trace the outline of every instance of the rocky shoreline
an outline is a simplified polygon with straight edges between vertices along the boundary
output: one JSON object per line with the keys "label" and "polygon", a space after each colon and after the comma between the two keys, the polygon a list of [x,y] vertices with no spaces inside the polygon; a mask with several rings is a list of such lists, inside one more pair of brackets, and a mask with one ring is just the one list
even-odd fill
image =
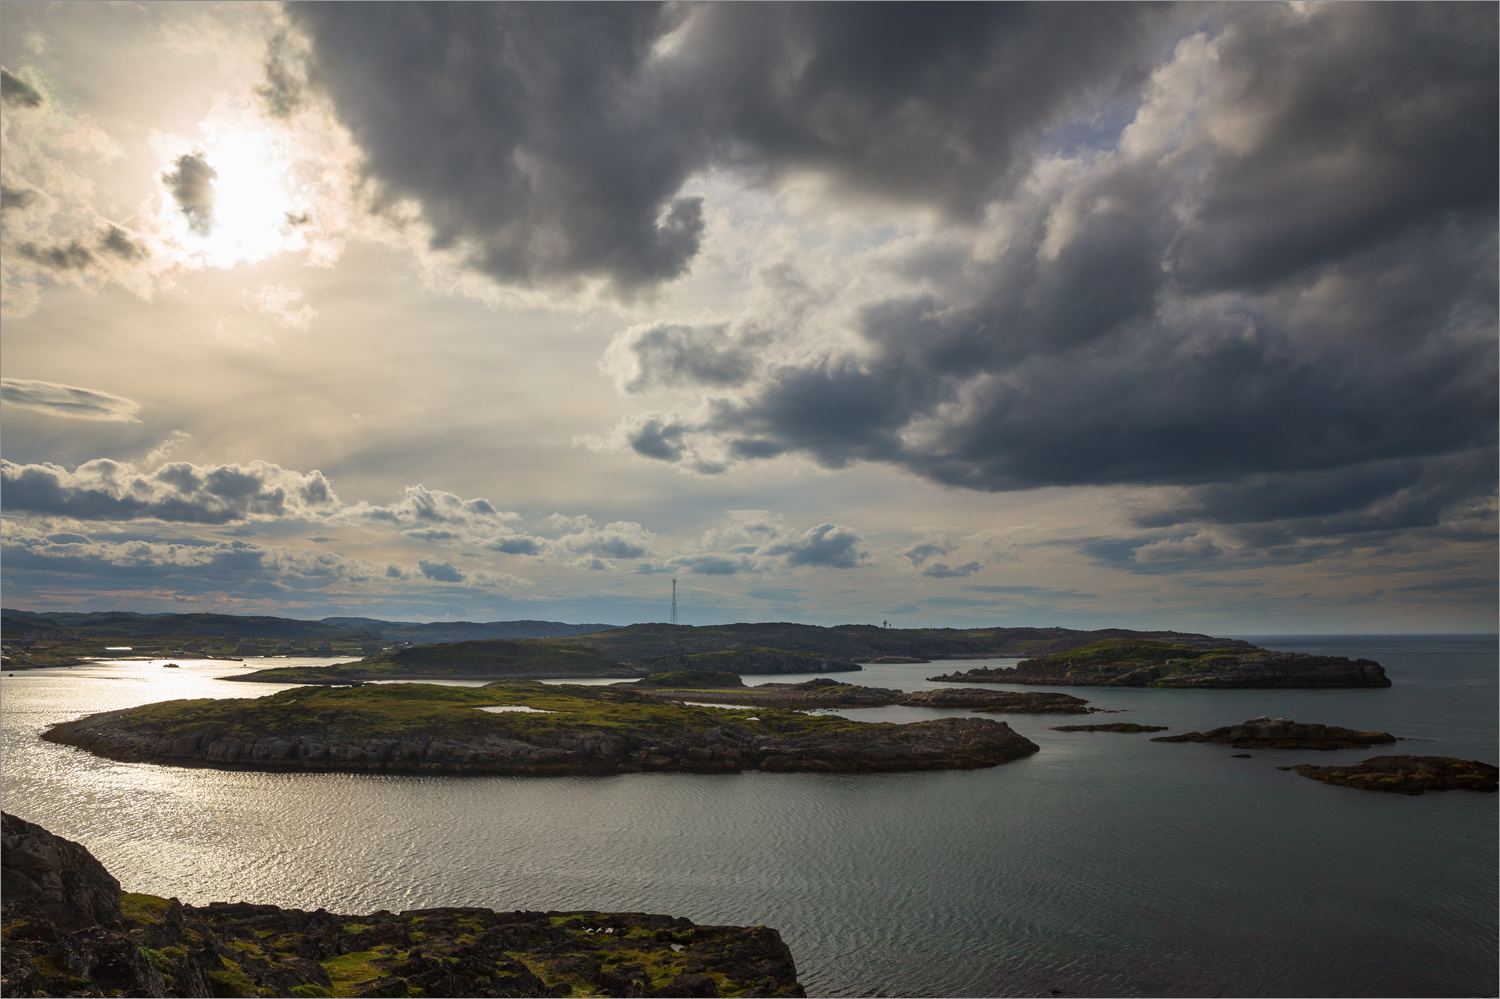
{"label": "rocky shoreline", "polygon": [[503,684],[480,688],[395,684],[354,688],[301,687],[256,699],[170,702],[89,716],[51,727],[42,738],[117,760],[232,769],[526,776],[594,775],[645,772],[729,773],[742,771],[863,773],[992,767],[1037,752],[1037,746],[998,720],[947,717],[909,724],[868,723],[771,711],[759,715],[666,703],[645,693],[602,687]]}
{"label": "rocky shoreline", "polygon": [[1366,749],[1378,745],[1395,743],[1399,739],[1385,732],[1369,732],[1313,723],[1299,723],[1287,718],[1273,719],[1263,716],[1236,725],[1217,728],[1204,732],[1195,731],[1175,736],[1152,738],[1152,742],[1175,743],[1192,742],[1226,744],[1238,749],[1329,750]]}
{"label": "rocky shoreline", "polygon": [[0,990],[6,996],[237,996],[567,996],[572,995],[689,997],[726,995],[803,996],[792,955],[776,930],[767,927],[699,926],[684,918],[638,913],[496,911],[479,908],[435,908],[353,915],[219,901],[200,907],[150,895],[122,893],[118,881],[82,846],[7,813],[0,833],[4,948],[0,950]]}

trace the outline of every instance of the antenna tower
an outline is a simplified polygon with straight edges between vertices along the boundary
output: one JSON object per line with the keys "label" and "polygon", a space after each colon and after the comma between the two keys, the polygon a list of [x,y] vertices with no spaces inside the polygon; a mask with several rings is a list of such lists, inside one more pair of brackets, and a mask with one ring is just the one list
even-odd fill
{"label": "antenna tower", "polygon": [[677,596],[676,592],[677,586],[677,580],[673,577],[672,582],[671,615],[671,625],[676,626],[678,622],[677,605]]}

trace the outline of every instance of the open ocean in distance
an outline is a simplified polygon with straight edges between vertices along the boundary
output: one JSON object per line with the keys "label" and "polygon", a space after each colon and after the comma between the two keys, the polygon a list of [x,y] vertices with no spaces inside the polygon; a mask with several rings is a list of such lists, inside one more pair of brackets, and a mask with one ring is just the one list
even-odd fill
{"label": "open ocean in distance", "polygon": [[[1001,716],[1042,748],[1036,756],[989,770],[899,775],[666,774],[554,779],[269,774],[114,763],[37,739],[47,724],[89,713],[179,697],[247,697],[284,689],[216,680],[251,667],[185,659],[179,671],[142,661],[16,673],[0,685],[0,795],[5,809],[86,845],[127,888],[189,901],[240,900],[350,913],[441,905],[666,912],[706,923],[771,924],[788,940],[809,995],[947,995],[1495,996],[1497,985],[1497,796],[1456,791],[1408,798],[1324,785],[1275,768],[1301,762],[1350,762],[1389,752],[1497,761],[1497,641],[1495,636],[1251,637],[1269,648],[1371,658],[1383,663],[1395,686],[1385,690],[1213,691],[1057,688],[1127,714],[1097,718],[1202,730],[1264,714],[1391,733],[1409,739],[1390,750],[1260,753],[1238,760],[1229,746],[1152,744],[1146,735],[1051,732],[1078,716]],[[872,666],[837,678],[867,685],[930,689],[925,677],[983,663]],[[896,707],[842,712],[866,720],[907,720],[968,712]]]}

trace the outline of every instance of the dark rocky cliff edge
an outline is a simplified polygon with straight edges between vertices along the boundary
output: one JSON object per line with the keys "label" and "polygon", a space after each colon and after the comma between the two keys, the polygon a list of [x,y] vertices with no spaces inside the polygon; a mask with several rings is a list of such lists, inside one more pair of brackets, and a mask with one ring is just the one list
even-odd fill
{"label": "dark rocky cliff edge", "polygon": [[928,678],[933,681],[1088,686],[1235,688],[1380,688],[1392,686],[1380,664],[1369,660],[1273,651],[1248,647],[1201,648],[1177,643],[1128,639],[1110,639],[1058,654],[1024,660],[1012,668],[981,668]]}
{"label": "dark rocky cliff edge", "polygon": [[439,908],[351,915],[218,901],[202,908],[150,895],[120,892],[120,885],[84,847],[7,813],[3,815],[3,896],[0,900],[0,991],[6,996],[803,996],[791,953],[774,928],[696,925],[684,918],[636,913],[495,911],[477,908]]}
{"label": "dark rocky cliff edge", "polygon": [[[232,769],[555,776],[653,771],[730,772],[744,771],[881,772],[990,767],[1037,752],[1037,746],[998,720],[949,717],[908,724],[866,723],[773,710],[731,710],[666,703],[645,693],[611,687],[507,683],[475,688],[396,684],[347,688],[299,687],[261,698],[173,701],[88,716],[51,727],[42,738],[119,760]],[[529,712],[479,710],[527,706]]]}

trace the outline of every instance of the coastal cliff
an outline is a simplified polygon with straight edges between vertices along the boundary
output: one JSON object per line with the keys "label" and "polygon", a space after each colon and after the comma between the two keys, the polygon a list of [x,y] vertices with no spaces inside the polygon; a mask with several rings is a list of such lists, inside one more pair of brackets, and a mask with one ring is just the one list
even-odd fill
{"label": "coastal cliff", "polygon": [[354,916],[221,901],[200,907],[150,895],[121,892],[119,883],[84,847],[6,812],[3,822],[0,982],[4,996],[570,996],[803,996],[792,955],[776,930],[767,927],[699,926],[684,918],[639,913],[493,911],[481,908],[432,908]]}
{"label": "coastal cliff", "polygon": [[1274,651],[1249,647],[1202,648],[1176,643],[1127,639],[1110,639],[1058,654],[1023,660],[1012,668],[979,668],[928,678],[933,681],[1040,685],[1229,688],[1377,688],[1392,686],[1381,665],[1370,660]]}
{"label": "coastal cliff", "polygon": [[555,776],[653,771],[734,772],[747,770],[857,773],[990,767],[1034,753],[1038,748],[1001,721],[948,717],[908,724],[864,723],[771,710],[739,711],[666,703],[645,693],[610,687],[508,683],[469,688],[416,684],[375,685],[356,688],[300,687],[262,698],[173,701],[89,716],[49,728],[42,738],[119,760],[234,769]]}

